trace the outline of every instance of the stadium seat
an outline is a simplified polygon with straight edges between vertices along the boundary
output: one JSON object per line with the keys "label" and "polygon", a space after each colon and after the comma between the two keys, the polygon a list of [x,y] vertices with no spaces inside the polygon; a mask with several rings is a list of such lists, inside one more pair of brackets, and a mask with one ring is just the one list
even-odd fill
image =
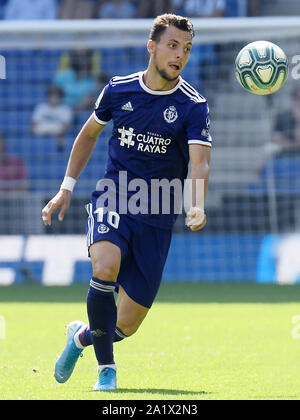
{"label": "stadium seat", "polygon": [[262,170],[261,176],[261,180],[265,185],[269,185],[268,181],[270,177],[274,180],[274,184],[277,192],[284,192],[288,193],[293,192],[300,192],[300,157],[297,156],[293,157],[281,156],[270,160],[266,162]]}

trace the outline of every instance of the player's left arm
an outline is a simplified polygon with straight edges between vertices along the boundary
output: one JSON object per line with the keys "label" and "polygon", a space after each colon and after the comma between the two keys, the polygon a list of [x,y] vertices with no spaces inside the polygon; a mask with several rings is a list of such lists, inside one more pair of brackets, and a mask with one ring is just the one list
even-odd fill
{"label": "player's left arm", "polygon": [[211,147],[198,144],[189,144],[190,170],[190,194],[191,200],[190,209],[187,214],[187,225],[193,232],[201,229],[206,225],[206,217],[204,207],[208,187],[209,177],[210,155]]}

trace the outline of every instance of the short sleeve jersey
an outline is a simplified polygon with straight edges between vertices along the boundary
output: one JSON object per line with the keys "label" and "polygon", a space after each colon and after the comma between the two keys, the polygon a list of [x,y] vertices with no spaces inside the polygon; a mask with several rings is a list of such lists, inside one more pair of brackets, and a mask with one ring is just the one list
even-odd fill
{"label": "short sleeve jersey", "polygon": [[[153,91],[145,85],[142,71],[125,77],[113,77],[101,93],[95,105],[94,117],[97,122],[105,126],[111,119],[113,123],[112,134],[109,141],[109,155],[104,178],[112,179],[118,187],[120,182],[119,173],[126,173],[126,183],[138,179],[145,181],[149,188],[148,195],[148,214],[139,213],[135,215],[146,223],[163,228],[171,229],[176,219],[173,206],[167,215],[161,208],[158,215],[151,212],[151,201],[153,197],[150,193],[153,180],[166,180],[170,182],[175,179],[182,181],[182,186],[188,174],[189,150],[189,144],[197,144],[204,146],[211,147],[212,140],[209,132],[210,124],[209,109],[206,99],[181,77],[173,89],[164,91]],[[136,192],[127,190],[128,199]]]}

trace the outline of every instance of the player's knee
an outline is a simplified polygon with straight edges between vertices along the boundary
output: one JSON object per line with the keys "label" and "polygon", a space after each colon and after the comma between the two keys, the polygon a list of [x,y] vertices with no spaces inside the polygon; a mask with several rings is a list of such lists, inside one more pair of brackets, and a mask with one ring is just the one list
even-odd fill
{"label": "player's knee", "polygon": [[112,265],[106,265],[101,262],[102,261],[98,261],[94,263],[93,268],[93,276],[100,279],[104,281],[116,281],[118,274],[118,269]]}

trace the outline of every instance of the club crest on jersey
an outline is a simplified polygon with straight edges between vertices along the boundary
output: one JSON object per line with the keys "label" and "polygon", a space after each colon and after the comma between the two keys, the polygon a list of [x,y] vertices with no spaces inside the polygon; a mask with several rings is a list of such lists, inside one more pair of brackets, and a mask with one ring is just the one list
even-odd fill
{"label": "club crest on jersey", "polygon": [[210,123],[210,119],[208,116],[206,119],[206,124],[208,131],[210,129],[211,121]]}
{"label": "club crest on jersey", "polygon": [[171,123],[175,122],[178,117],[178,114],[176,109],[175,106],[171,106],[165,110],[163,114],[166,122]]}
{"label": "club crest on jersey", "polygon": [[208,116],[206,119],[206,128],[203,129],[201,133],[202,136],[207,138],[210,142],[211,141],[211,137],[209,132],[210,126],[210,119]]}
{"label": "club crest on jersey", "polygon": [[98,227],[98,233],[103,234],[107,233],[107,231],[108,233],[110,229],[105,224],[101,223]]}

